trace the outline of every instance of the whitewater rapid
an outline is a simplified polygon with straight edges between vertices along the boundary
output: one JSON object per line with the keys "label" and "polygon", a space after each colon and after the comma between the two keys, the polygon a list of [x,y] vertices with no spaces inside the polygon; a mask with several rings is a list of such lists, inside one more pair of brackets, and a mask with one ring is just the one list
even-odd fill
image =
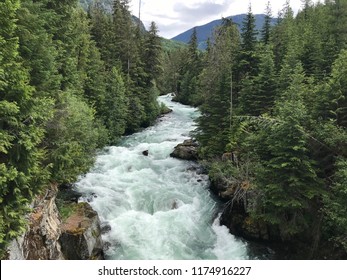
{"label": "whitewater rapid", "polygon": [[[189,138],[189,134],[194,128],[194,119],[198,116],[198,112],[193,108],[172,102],[169,94],[158,99],[174,111],[163,117],[153,126],[143,131],[124,138],[119,146],[106,148],[97,158],[94,168],[76,183],[77,189],[83,193],[84,200],[88,200],[93,208],[97,211],[103,224],[108,224],[112,229],[102,236],[107,245],[106,255],[107,259],[146,260],[159,260],[242,259],[248,259],[247,244],[237,239],[229,233],[227,228],[219,225],[218,204],[213,198],[208,189],[208,177],[198,172],[199,166],[192,162],[175,159],[169,156],[176,145]],[[148,150],[149,155],[144,157],[143,152]]]}

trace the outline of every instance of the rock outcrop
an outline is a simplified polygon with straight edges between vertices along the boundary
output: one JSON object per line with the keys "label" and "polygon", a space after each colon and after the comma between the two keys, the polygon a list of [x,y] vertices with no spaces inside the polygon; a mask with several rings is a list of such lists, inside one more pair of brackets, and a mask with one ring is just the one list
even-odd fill
{"label": "rock outcrop", "polygon": [[177,145],[174,149],[174,151],[169,155],[172,157],[181,159],[186,160],[192,160],[194,161],[198,159],[198,143],[195,141],[191,139],[187,139],[189,140],[186,140],[182,143]]}
{"label": "rock outcrop", "polygon": [[[252,219],[246,211],[246,207],[251,200],[254,194],[252,190],[250,182],[245,178],[240,177],[238,178],[233,177],[227,178],[223,176],[216,176],[211,179],[210,189],[225,204],[220,218],[221,224],[227,226],[232,234],[246,238],[248,240],[266,242],[270,240],[271,230],[267,225],[259,220]],[[223,156],[222,161],[227,161],[237,166],[237,162],[234,159],[233,153],[225,153]]]}
{"label": "rock outcrop", "polygon": [[58,191],[57,186],[52,186],[47,190],[45,194],[37,198],[33,204],[33,211],[28,217],[28,229],[24,235],[12,241],[8,248],[8,258],[11,260],[53,260],[76,259],[103,259],[103,245],[101,237],[100,221],[96,212],[86,203],[73,203],[75,211],[67,218],[65,222],[62,222],[56,203],[56,199]]}
{"label": "rock outcrop", "polygon": [[85,203],[79,203],[74,212],[62,225],[62,233],[59,239],[62,251],[66,259],[73,260],[104,259],[103,250],[103,243],[101,237],[101,232],[100,221],[97,213],[93,210],[89,204]]}
{"label": "rock outcrop", "polygon": [[55,201],[57,193],[57,186],[51,186],[44,195],[36,199],[32,213],[29,216],[29,224],[28,231],[20,238],[13,241],[9,248],[9,259],[40,260],[57,260],[64,259],[58,239],[61,233],[60,225],[61,223],[58,210]]}
{"label": "rock outcrop", "polygon": [[236,201],[233,205],[230,201],[226,206],[223,211],[220,220],[222,225],[224,225],[228,227],[231,233],[237,236],[240,236],[249,240],[261,242],[270,241],[270,234],[269,229],[266,224],[261,222],[262,221],[257,221],[253,219],[246,213],[244,209],[244,205],[243,205]]}

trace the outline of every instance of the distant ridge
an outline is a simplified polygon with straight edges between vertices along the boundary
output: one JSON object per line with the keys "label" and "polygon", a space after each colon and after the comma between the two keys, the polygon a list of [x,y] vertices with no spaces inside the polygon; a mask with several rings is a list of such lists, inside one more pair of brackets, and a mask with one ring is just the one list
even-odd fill
{"label": "distant ridge", "polygon": [[[198,44],[200,49],[205,49],[206,45],[207,39],[211,37],[214,29],[222,24],[222,19],[218,19],[210,22],[204,25],[198,26],[196,28],[197,32]],[[187,43],[190,41],[191,36],[193,32],[194,27],[170,39],[172,40]],[[241,15],[230,16],[226,18],[231,19],[235,23],[241,28],[243,20],[248,15],[244,14],[239,14]],[[264,23],[265,15],[263,14],[254,15],[256,20],[256,29],[260,31]],[[272,19],[272,24],[274,25],[276,23],[277,19]]]}
{"label": "distant ridge", "polygon": [[[113,1],[114,0],[100,0],[98,2],[105,11],[110,14],[112,13]],[[82,8],[86,11],[88,11],[89,8],[92,3],[96,1],[93,0],[79,0],[79,2]],[[137,17],[133,15],[132,14],[132,19],[133,21],[136,25],[139,24],[142,31],[146,31],[147,30],[145,26],[141,20]]]}

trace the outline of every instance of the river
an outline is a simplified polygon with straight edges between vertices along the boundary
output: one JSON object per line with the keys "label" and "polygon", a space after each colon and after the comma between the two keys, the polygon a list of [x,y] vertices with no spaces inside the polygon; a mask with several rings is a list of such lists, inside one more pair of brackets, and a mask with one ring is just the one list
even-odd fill
{"label": "river", "polygon": [[[76,185],[78,190],[84,194],[84,199],[88,199],[93,209],[97,211],[102,223],[110,225],[111,230],[103,235],[103,240],[109,245],[106,254],[106,259],[149,260],[173,260],[228,259],[249,259],[247,244],[231,235],[226,227],[219,225],[218,213],[220,206],[210,193],[208,189],[208,176],[198,173],[198,166],[192,162],[175,159],[169,156],[175,146],[189,138],[190,131],[194,130],[194,119],[198,116],[198,112],[193,108],[172,102],[170,95],[159,97],[159,101],[164,103],[174,111],[159,119],[155,125],[140,132],[123,138],[119,146],[108,147],[98,156],[93,169],[79,180]],[[150,153],[147,157],[141,153],[146,150]]]}

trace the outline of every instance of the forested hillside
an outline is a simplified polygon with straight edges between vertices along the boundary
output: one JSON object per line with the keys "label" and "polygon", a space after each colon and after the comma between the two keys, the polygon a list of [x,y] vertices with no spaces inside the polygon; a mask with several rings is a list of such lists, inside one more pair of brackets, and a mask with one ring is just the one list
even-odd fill
{"label": "forested hillside", "polygon": [[[213,31],[223,23],[223,19],[217,19],[206,24],[192,28],[176,36],[171,39],[172,40],[185,43],[189,42],[193,32],[196,28],[198,47],[199,49],[204,50],[206,47],[207,40],[212,37]],[[266,15],[262,14],[254,14],[255,22],[255,28],[257,31],[261,30]],[[245,14],[241,14],[234,16],[230,16],[226,18],[232,20],[237,26],[240,30],[242,23],[247,15]],[[270,22],[271,25],[275,25],[277,18],[272,18]]]}
{"label": "forested hillside", "polygon": [[[129,11],[129,0],[112,0],[112,11],[97,0],[87,8],[91,1],[67,0],[63,1],[5,0],[0,3],[0,256],[4,253],[7,244],[26,229],[26,216],[35,197],[50,186],[71,183],[92,166],[97,150],[108,145],[116,144],[122,135],[130,134],[154,123],[163,108],[157,102],[158,93],[176,92],[175,101],[199,107],[201,113],[194,136],[199,144],[199,156],[209,173],[212,190],[226,202],[221,220],[235,234],[281,248],[287,258],[347,258],[347,0],[329,0],[315,5],[309,0],[305,0],[301,11],[295,17],[288,0],[275,24],[271,24],[273,16],[270,6],[264,7],[266,13],[262,30],[257,31],[251,7],[241,26],[241,31],[231,19],[224,19],[207,44],[206,51],[199,51],[196,28],[192,33],[189,44],[185,45],[164,41],[158,37],[155,22],[148,27],[148,32],[135,22]],[[177,200],[170,209],[176,211]]]}
{"label": "forested hillside", "polygon": [[347,247],[347,157],[347,4],[346,0],[327,1],[323,4],[314,4],[309,0],[305,0],[301,11],[295,17],[288,2],[281,12],[281,16],[274,28],[270,24],[272,15],[270,6],[266,7],[267,17],[259,35],[255,28],[255,19],[250,8],[241,28],[241,34],[231,20],[225,19],[222,26],[215,31],[213,40],[209,42],[206,52],[198,52],[196,32],[193,33],[187,50],[175,50],[169,54],[171,64],[166,71],[167,90],[176,91],[176,99],[186,104],[199,105],[202,114],[198,121],[198,127],[195,135],[200,144],[200,155],[208,168],[213,186],[218,194],[230,200],[222,217],[223,222],[231,228],[233,232],[252,239],[270,242],[281,242],[296,252],[298,258],[328,257],[337,258],[346,257]]}
{"label": "forested hillside", "polygon": [[157,35],[157,27],[153,22],[147,33],[134,23],[130,14],[127,0],[114,0],[112,13],[107,13],[99,3],[91,5],[87,14],[76,0],[58,1],[6,0],[0,2],[0,255],[9,241],[19,235],[25,230],[25,216],[34,197],[51,184],[60,184],[72,182],[91,167],[97,148],[116,143],[120,136],[131,133],[151,124],[160,113],[160,107],[156,100],[158,93],[155,81],[160,73],[159,60],[161,49],[161,42]]}

